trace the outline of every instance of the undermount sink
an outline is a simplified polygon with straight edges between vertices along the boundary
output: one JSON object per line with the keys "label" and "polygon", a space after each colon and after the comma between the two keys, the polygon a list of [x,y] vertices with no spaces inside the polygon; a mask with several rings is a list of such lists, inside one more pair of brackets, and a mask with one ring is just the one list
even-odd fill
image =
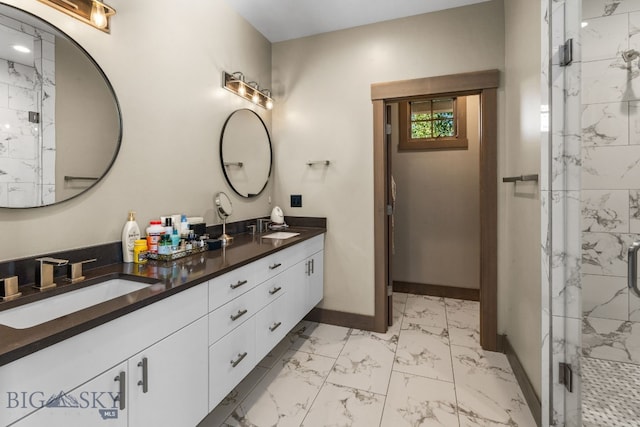
{"label": "undermount sink", "polygon": [[40,300],[0,312],[0,324],[17,329],[29,328],[101,303],[150,286],[150,284],[118,278]]}
{"label": "undermount sink", "polygon": [[279,239],[286,239],[297,236],[301,233],[287,232],[283,232],[279,231],[281,232],[275,232],[267,235],[261,236],[262,238]]}

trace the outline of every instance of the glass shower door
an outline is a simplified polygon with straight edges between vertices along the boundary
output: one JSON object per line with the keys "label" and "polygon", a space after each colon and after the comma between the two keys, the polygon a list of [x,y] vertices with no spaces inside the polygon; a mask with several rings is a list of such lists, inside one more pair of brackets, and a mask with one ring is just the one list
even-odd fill
{"label": "glass shower door", "polygon": [[[640,50],[640,2],[635,0],[569,0],[544,2],[549,11],[547,24],[550,29],[552,60],[549,74],[552,124],[549,154],[551,247],[549,258],[551,282],[549,299],[551,343],[549,374],[549,424],[573,426],[640,426],[640,415],[636,398],[640,393],[640,298],[627,288],[628,250],[640,237],[640,77],[639,56],[632,53]],[[567,39],[573,39],[573,63],[565,66],[553,55]],[[574,255],[576,244],[578,257],[576,264]]]}

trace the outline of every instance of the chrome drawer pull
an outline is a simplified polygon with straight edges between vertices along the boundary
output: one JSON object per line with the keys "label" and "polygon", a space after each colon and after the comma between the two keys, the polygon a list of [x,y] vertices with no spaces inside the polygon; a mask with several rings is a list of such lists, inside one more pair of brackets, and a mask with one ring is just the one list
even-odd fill
{"label": "chrome drawer pull", "polygon": [[239,352],[238,357],[236,360],[231,360],[230,362],[233,368],[234,368],[246,357],[248,353],[246,352],[245,352],[241,354]]}
{"label": "chrome drawer pull", "polygon": [[122,410],[126,409],[126,372],[120,372],[119,375],[114,378],[114,381],[119,382],[119,391],[118,395],[114,400],[119,400],[119,409]]}
{"label": "chrome drawer pull", "polygon": [[276,330],[277,328],[281,326],[282,322],[279,322],[275,323],[271,326],[269,328],[270,331],[272,332]]}
{"label": "chrome drawer pull", "polygon": [[235,289],[249,282],[246,280],[242,280],[244,281],[239,281],[235,284],[230,284],[230,288],[233,289]]}
{"label": "chrome drawer pull", "polygon": [[138,362],[137,366],[142,368],[142,380],[138,381],[137,385],[142,387],[143,393],[147,393],[148,391],[148,361],[147,357],[143,357],[142,361]]}
{"label": "chrome drawer pull", "polygon": [[272,295],[276,294],[278,292],[283,288],[280,287],[276,287],[274,288],[270,290],[269,289],[269,294]]}
{"label": "chrome drawer pull", "polygon": [[276,264],[269,266],[269,270],[270,269],[272,270],[277,268],[281,266],[283,264],[279,263],[276,263]]}
{"label": "chrome drawer pull", "polygon": [[236,315],[231,315],[230,318],[233,322],[234,321],[238,319],[247,313],[249,311],[246,309],[242,310],[239,310]]}

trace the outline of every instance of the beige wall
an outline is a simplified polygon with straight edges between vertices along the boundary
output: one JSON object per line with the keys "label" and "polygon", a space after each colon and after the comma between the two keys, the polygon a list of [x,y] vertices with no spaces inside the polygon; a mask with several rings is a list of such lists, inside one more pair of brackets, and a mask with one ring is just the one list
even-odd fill
{"label": "beige wall", "polygon": [[[221,70],[244,72],[247,77],[267,86],[271,79],[271,44],[221,0],[194,0],[184,7],[184,2],[173,0],[162,1],[162,8],[153,0],[113,0],[109,2],[119,13],[112,18],[112,32],[109,36],[38,2],[7,0],[11,3],[44,18],[66,32],[88,51],[109,77],[121,104],[124,128],[120,154],[109,174],[93,189],[74,200],[50,207],[25,210],[0,209],[0,228],[4,243],[0,247],[0,260],[119,240],[128,209],[137,210],[140,226],[160,215],[180,212],[192,215],[204,215],[208,223],[214,223],[213,193],[225,190],[234,201],[234,221],[268,213],[271,187],[256,200],[244,201],[235,196],[224,180],[218,159],[220,134],[225,118],[235,109],[248,107],[249,103],[221,88]],[[270,114],[259,108],[259,113],[270,127]]]}
{"label": "beige wall", "polygon": [[398,151],[398,129],[397,104],[393,104],[392,141],[393,145],[392,168],[397,188],[396,208],[394,214],[395,253],[393,257],[393,280],[398,281],[479,289],[480,256],[479,183],[479,95],[467,97],[467,127],[468,149],[464,150]]}
{"label": "beige wall", "polygon": [[55,201],[65,200],[85,190],[88,186],[93,185],[95,181],[81,180],[65,181],[64,176],[101,177],[111,162],[118,147],[118,128],[119,124],[116,107],[109,89],[104,80],[91,61],[76,47],[61,37],[57,37],[55,46],[56,88],[55,106],[56,162],[55,168],[56,182]]}
{"label": "beige wall", "polygon": [[[506,334],[522,363],[539,396],[541,380],[541,362],[540,251],[539,245],[540,233],[540,199],[537,185],[531,183],[505,184],[500,187],[500,197],[502,205],[500,223],[500,273],[501,292],[499,301],[501,332]],[[505,75],[506,107],[505,123],[506,131],[506,143],[500,157],[502,167],[506,174],[514,175],[540,173],[540,24],[537,18],[540,14],[540,2],[525,0],[510,0],[505,2],[506,29],[505,33],[506,47]]]}
{"label": "beige wall", "polygon": [[[504,49],[503,1],[497,0],[476,5],[376,24],[273,44],[273,85],[278,103],[274,109],[273,126],[275,136],[276,178],[275,197],[288,214],[327,216],[328,222],[325,256],[325,297],[322,304],[323,308],[367,315],[374,314],[373,257],[373,204],[372,107],[370,99],[371,83],[503,68]],[[288,208],[289,194],[303,194],[303,208]],[[332,160],[330,167],[307,167],[307,160]],[[499,102],[503,105],[503,93],[500,89]]]}

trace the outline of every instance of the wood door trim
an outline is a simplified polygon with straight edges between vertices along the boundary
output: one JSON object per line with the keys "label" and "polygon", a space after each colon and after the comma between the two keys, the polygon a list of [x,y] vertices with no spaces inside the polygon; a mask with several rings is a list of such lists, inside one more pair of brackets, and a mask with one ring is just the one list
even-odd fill
{"label": "wood door trim", "polygon": [[479,289],[471,288],[466,288],[451,286],[400,281],[393,281],[393,291],[396,292],[447,298],[471,301],[480,301],[480,294]]}
{"label": "wood door trim", "polygon": [[381,100],[373,101],[374,123],[374,206],[375,211],[374,218],[374,262],[375,268],[374,272],[375,294],[374,330],[383,334],[387,329],[386,315],[388,306],[386,291],[386,282],[387,266],[385,255],[387,240],[385,225],[386,221],[385,208],[385,187],[386,183],[385,168],[385,135],[384,108],[385,102]]}
{"label": "wood door trim", "polygon": [[375,83],[371,85],[371,100],[395,100],[401,98],[411,98],[416,96],[429,95],[471,93],[480,91],[486,89],[499,87],[499,70],[487,70],[481,71],[450,75],[423,78],[379,83]]}
{"label": "wood door trim", "polygon": [[498,351],[497,316],[497,123],[497,90],[499,86],[500,74],[499,69],[476,72],[373,84],[371,86],[371,94],[373,106],[374,144],[374,256],[375,307],[374,322],[376,331],[386,331],[387,300],[386,295],[386,269],[385,246],[386,242],[385,215],[385,190],[384,109],[385,103],[418,96],[429,96],[443,94],[467,94],[475,93],[480,95],[481,130],[480,135],[480,246],[481,250],[480,269],[480,296],[481,306],[480,321],[481,343],[484,350]]}
{"label": "wood door trim", "polygon": [[483,90],[480,99],[481,122],[480,137],[480,279],[480,339],[482,348],[494,351],[498,350],[497,311],[497,184],[497,90],[493,88]]}

